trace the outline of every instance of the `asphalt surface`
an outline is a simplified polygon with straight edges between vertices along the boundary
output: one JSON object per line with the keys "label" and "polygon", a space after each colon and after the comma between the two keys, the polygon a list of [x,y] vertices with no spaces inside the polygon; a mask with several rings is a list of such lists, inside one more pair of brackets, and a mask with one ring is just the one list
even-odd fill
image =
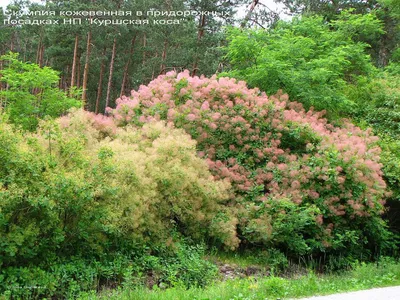
{"label": "asphalt surface", "polygon": [[379,288],[375,288],[373,289],[360,291],[329,295],[327,296],[316,296],[308,298],[302,298],[302,300],[307,300],[305,299],[314,300],[400,300],[400,286],[393,286],[395,287]]}

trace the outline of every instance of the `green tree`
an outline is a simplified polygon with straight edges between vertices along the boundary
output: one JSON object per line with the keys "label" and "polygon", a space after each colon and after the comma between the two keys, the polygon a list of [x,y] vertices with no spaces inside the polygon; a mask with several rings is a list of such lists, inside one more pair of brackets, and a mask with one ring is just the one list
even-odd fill
{"label": "green tree", "polygon": [[399,16],[398,0],[370,0],[366,1],[362,0],[283,0],[277,0],[285,5],[288,14],[308,16],[313,15],[322,15],[326,21],[336,20],[344,10],[350,10],[355,14],[368,14],[375,11],[377,18],[382,21],[385,33],[378,39],[372,40],[368,36],[364,41],[371,45],[370,53],[372,56],[375,64],[379,67],[385,67],[390,61],[392,52],[396,49],[400,40],[400,35],[398,30],[396,29],[399,23],[399,18],[396,18],[396,10]]}
{"label": "green tree", "polygon": [[303,103],[308,108],[312,106],[319,110],[326,109],[331,117],[339,116],[354,106],[354,102],[346,95],[345,90],[348,85],[356,84],[360,75],[370,75],[374,73],[375,69],[366,50],[370,46],[366,43],[361,41],[363,36],[378,36],[383,33],[381,22],[372,14],[362,15],[353,15],[345,11],[337,20],[327,23],[319,16],[296,18],[289,22],[279,22],[275,28],[267,30],[246,30],[230,29],[228,36],[229,43],[226,56],[233,69],[226,74],[233,77],[246,80],[251,87],[257,87],[269,94],[273,94],[282,89],[289,94],[290,98]]}
{"label": "green tree", "polygon": [[1,56],[0,59],[3,63],[4,69],[0,71],[2,76],[0,80],[5,83],[6,88],[0,91],[0,108],[3,108],[9,115],[9,120],[27,130],[34,130],[37,126],[40,119],[47,116],[52,117],[57,117],[72,107],[78,107],[82,104],[77,100],[68,96],[57,87],[59,79],[57,72],[47,67],[40,68],[37,64],[25,63],[18,60],[18,54],[12,53]]}

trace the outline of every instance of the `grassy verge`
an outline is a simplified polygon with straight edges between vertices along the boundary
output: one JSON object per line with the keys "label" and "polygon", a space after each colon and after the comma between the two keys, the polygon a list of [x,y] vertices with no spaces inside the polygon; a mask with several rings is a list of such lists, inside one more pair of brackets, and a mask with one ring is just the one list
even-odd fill
{"label": "grassy verge", "polygon": [[97,299],[157,299],[161,300],[178,299],[233,299],[244,299],[248,300],[259,299],[278,299],[297,298],[317,295],[321,295],[380,287],[400,285],[400,263],[392,260],[383,260],[377,264],[361,264],[357,266],[351,271],[334,274],[320,276],[310,272],[306,275],[299,278],[288,279],[272,276],[260,278],[251,278],[230,280],[223,282],[218,282],[204,289],[194,288],[187,290],[181,287],[176,287],[164,290],[157,289],[151,290],[143,288],[137,289],[131,289],[128,287],[122,289],[111,291],[104,291],[98,295],[90,294],[82,295],[80,299],[92,300]]}

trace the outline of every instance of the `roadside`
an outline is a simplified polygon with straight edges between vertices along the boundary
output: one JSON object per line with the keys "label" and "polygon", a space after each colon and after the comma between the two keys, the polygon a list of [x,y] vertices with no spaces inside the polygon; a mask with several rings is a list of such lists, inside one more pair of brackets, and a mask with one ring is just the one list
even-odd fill
{"label": "roadside", "polygon": [[396,300],[400,299],[400,286],[393,286],[395,287],[377,288],[360,291],[345,293],[336,294],[325,296],[317,296],[309,298],[302,298],[302,300]]}
{"label": "roadside", "polygon": [[[186,288],[182,286],[178,286],[166,289],[155,286],[151,289],[145,287],[133,288],[123,288],[116,290],[109,290],[91,294],[82,295],[81,299],[105,299],[109,300],[113,299],[124,300],[136,299],[147,300],[170,300],[191,299],[208,300],[212,299],[225,300],[269,300],[284,299],[341,300],[389,300],[400,299],[400,262],[390,259],[383,259],[378,263],[362,263],[350,271],[331,274],[320,275],[310,271],[306,274],[299,274],[293,277],[279,277],[264,269],[253,267],[235,266],[225,263],[219,266],[222,281],[218,281],[211,285],[201,288]],[[395,287],[388,289],[388,293],[383,294],[383,289],[376,288],[389,286]],[[360,297],[354,296],[354,291],[360,291]],[[363,293],[370,293],[371,298],[365,297]],[[328,295],[332,296],[320,297],[312,297],[316,295]],[[336,293],[343,293],[350,292],[345,294],[340,294],[338,298]],[[345,299],[343,295],[350,295]]]}

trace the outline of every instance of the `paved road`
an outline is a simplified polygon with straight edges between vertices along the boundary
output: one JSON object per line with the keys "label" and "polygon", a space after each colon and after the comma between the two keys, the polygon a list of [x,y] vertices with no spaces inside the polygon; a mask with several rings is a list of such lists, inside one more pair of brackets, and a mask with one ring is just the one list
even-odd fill
{"label": "paved road", "polygon": [[313,300],[400,300],[400,286],[394,286],[396,287],[378,288],[354,292],[344,293],[325,296],[319,296],[308,298],[302,298],[302,300],[308,300],[306,299]]}

